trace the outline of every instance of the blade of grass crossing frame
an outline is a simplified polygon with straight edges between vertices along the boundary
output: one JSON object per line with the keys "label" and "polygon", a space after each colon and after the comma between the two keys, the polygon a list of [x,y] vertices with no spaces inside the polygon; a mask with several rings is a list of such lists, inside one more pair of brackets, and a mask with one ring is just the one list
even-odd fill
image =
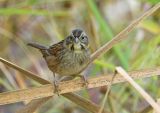
{"label": "blade of grass crossing frame", "polygon": [[[109,39],[107,40],[112,39],[113,35],[114,36],[111,30],[107,24],[107,23],[103,18],[98,10],[98,9],[94,1],[92,0],[87,0],[87,2],[89,6],[96,18],[96,19],[100,26],[100,28],[103,32],[106,38],[107,38]],[[115,47],[113,48],[121,63],[122,63],[123,67],[125,67],[126,70],[128,67],[128,63],[125,57],[126,56],[121,53],[123,53],[121,49],[119,47]]]}

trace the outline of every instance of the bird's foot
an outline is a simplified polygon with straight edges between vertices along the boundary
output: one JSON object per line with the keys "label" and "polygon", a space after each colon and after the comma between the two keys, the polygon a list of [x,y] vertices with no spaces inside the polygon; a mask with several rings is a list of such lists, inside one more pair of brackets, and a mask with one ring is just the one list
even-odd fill
{"label": "bird's foot", "polygon": [[87,79],[86,76],[82,75],[84,76],[80,75],[80,77],[83,81],[86,88],[88,87],[88,83],[89,84]]}

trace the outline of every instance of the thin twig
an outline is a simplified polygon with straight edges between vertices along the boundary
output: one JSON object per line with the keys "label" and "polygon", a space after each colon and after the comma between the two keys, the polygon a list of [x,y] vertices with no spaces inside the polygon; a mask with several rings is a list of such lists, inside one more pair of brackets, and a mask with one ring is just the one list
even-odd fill
{"label": "thin twig", "polygon": [[[97,105],[90,101],[85,99],[84,98],[79,96],[79,95],[71,93],[66,94],[68,93],[62,95],[67,98],[71,101],[75,103],[88,110],[89,111],[94,111],[92,110],[93,109],[96,108],[94,109],[99,109],[99,107],[97,107]],[[27,77],[28,77],[42,84],[51,84],[50,82],[44,79],[43,79],[37,75],[34,74],[29,71],[27,71],[20,67],[0,57],[0,61],[9,66],[25,74],[23,75]],[[51,98],[41,98],[38,100],[33,100],[24,107],[22,108],[18,111],[16,112],[23,113],[32,113],[41,106],[42,103],[45,102]],[[107,111],[103,111],[104,113],[108,113]],[[83,106],[86,105],[86,101],[88,104],[87,106]],[[92,108],[92,109],[89,109],[91,108]],[[35,107],[32,107],[33,106]]]}
{"label": "thin twig", "polygon": [[116,70],[109,85],[108,86],[107,91],[104,98],[102,103],[101,108],[100,108],[98,113],[102,113],[103,110],[106,102],[107,100],[107,98],[109,94],[112,84],[113,81],[117,73]]}
{"label": "thin twig", "polygon": [[[160,108],[160,99],[157,99],[157,103]],[[153,113],[160,113],[158,112],[154,109]]]}
{"label": "thin twig", "polygon": [[101,47],[95,52],[92,54],[90,63],[92,62],[99,57],[104,54],[115,45],[121,41],[127,38],[126,35],[128,35],[141,21],[148,17],[160,7],[160,2],[152,8],[147,11],[141,16],[132,22],[131,24],[118,34],[111,40],[107,43]]}
{"label": "thin twig", "polygon": [[5,75],[9,82],[12,86],[14,88],[18,88],[18,86],[14,79],[14,78],[11,74],[6,68],[4,65],[5,64],[0,63],[0,68]]}
{"label": "thin twig", "polygon": [[160,107],[149,94],[134,81],[124,69],[120,67],[116,67],[117,72],[122,76],[136,89],[143,97],[155,110],[157,113],[160,113]]}
{"label": "thin twig", "polygon": [[[51,96],[49,97],[43,98],[35,100],[33,100],[27,104],[24,108],[22,108],[15,113],[31,113],[35,112],[36,109],[39,108],[39,107],[53,97]],[[27,109],[26,110],[26,108],[27,108]]]}
{"label": "thin twig", "polygon": [[[5,104],[13,103],[26,100],[30,100],[35,99],[42,98],[55,95],[54,92],[54,86],[50,84],[46,84],[48,85],[44,85],[37,87],[26,89],[9,92],[3,93],[0,94],[0,105]],[[59,93],[62,94],[77,91],[81,90],[84,88],[85,88],[83,80],[70,80],[72,81],[67,81],[59,83]],[[100,76],[88,79],[88,88],[95,88],[97,87],[109,85],[113,75],[114,74],[106,76]],[[159,68],[149,69],[136,71],[130,72],[129,73],[130,76],[135,79],[142,78],[150,77],[154,75],[160,75],[160,66]],[[118,74],[117,74],[113,81],[113,84],[119,83],[121,82],[125,82],[126,80]]]}
{"label": "thin twig", "polygon": [[[39,83],[44,85],[45,84],[51,84],[50,82],[44,79],[43,79],[39,76],[35,74],[20,67],[15,64],[8,61],[0,57],[0,62],[1,62],[10,67],[22,73],[21,75],[25,76],[34,80],[38,82],[39,82]],[[16,112],[21,113],[33,113],[41,104],[50,99],[51,98],[45,97],[47,98],[42,98],[35,100],[33,100],[26,105],[26,106],[21,108],[21,109]],[[33,106],[35,107],[32,107]]]}
{"label": "thin twig", "polygon": [[[133,27],[134,29],[136,25],[145,18],[151,15],[154,11],[158,9],[160,5],[160,3],[159,3],[147,12],[134,22],[132,23],[134,24],[132,24],[123,31],[120,33],[114,38],[112,39],[114,40],[112,40],[103,46],[94,53],[93,53],[91,57],[91,61],[88,63],[90,63],[101,55],[105,53],[106,52],[111,48],[117,43],[121,41],[121,40],[125,38],[122,38],[131,31],[133,30]],[[27,74],[27,73],[29,73],[24,70],[22,71],[23,70],[19,70],[21,71]],[[48,83],[44,81],[43,80],[44,84],[48,84]],[[82,70],[83,71],[85,68]],[[35,79],[37,80],[36,77]]]}
{"label": "thin twig", "polygon": [[[99,110],[100,108],[101,107],[92,102],[80,96],[79,96],[79,100],[77,100],[77,97],[78,95],[76,95],[72,93],[73,94],[69,93],[65,93],[67,94],[63,94],[63,96],[69,98],[71,100],[72,98],[72,101],[76,102],[76,104],[80,106],[93,113],[97,113]],[[108,111],[104,110],[102,110],[102,113],[110,113]],[[82,101],[83,100],[85,101]]]}
{"label": "thin twig", "polygon": [[44,79],[42,79],[35,74],[20,67],[15,64],[12,63],[0,57],[0,62],[4,63],[4,64],[17,70],[22,73],[26,76],[33,79],[34,80],[42,84],[50,84],[50,82]]}
{"label": "thin twig", "polygon": [[[76,94],[72,93],[65,93],[67,94],[62,94],[63,96],[67,98],[71,101],[75,103],[81,107],[91,112],[92,113],[97,113],[100,108],[99,106],[89,100],[86,99]],[[41,108],[39,107],[53,97],[51,96],[49,97],[43,98],[35,100],[33,100],[25,106],[17,111],[16,113],[33,113],[36,109]],[[103,110],[102,113],[110,113],[110,112]]]}
{"label": "thin twig", "polygon": [[156,11],[160,6],[160,2],[153,7],[147,11],[141,16],[132,22],[131,24],[118,34],[111,40],[101,47],[95,52],[91,55],[91,59],[87,66],[83,68],[80,72],[82,72],[85,68],[86,70],[86,67],[96,59],[104,54],[114,46],[123,40],[127,38],[126,35],[127,35],[135,28],[136,28],[137,25],[143,20],[148,17]]}

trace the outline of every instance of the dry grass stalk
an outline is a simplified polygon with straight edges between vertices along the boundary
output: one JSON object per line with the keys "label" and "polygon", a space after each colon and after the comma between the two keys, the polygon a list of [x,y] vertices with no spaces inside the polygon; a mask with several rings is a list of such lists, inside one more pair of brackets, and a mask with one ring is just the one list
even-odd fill
{"label": "dry grass stalk", "polygon": [[37,74],[31,73],[31,72],[19,67],[19,66],[16,65],[0,57],[0,62],[4,63],[4,64],[17,70],[25,75],[27,75],[27,77],[31,78],[36,81],[42,84],[50,84],[50,82],[44,79],[42,79],[36,75]]}
{"label": "dry grass stalk", "polygon": [[[97,113],[100,108],[99,106],[88,100],[80,96],[73,93],[65,93],[67,94],[62,94],[63,96],[67,98],[71,101],[75,103],[81,107],[91,112],[92,113]],[[53,97],[51,96],[52,97],[40,98],[42,99],[33,100],[25,106],[16,112],[17,113],[33,113],[36,109],[41,108],[39,107]],[[102,113],[110,113],[108,112],[104,110],[103,109]]]}
{"label": "dry grass stalk", "polygon": [[[160,107],[160,99],[157,99],[157,103]],[[155,111],[157,110],[154,110],[153,113],[159,113]]]}
{"label": "dry grass stalk", "polygon": [[[101,55],[105,53],[106,52],[116,44],[122,40],[123,38],[124,40],[124,36],[129,33],[129,32],[133,30],[133,28],[135,28],[137,24],[145,18],[149,16],[156,10],[160,7],[160,3],[158,3],[158,4],[148,11],[134,22],[124,30],[120,33],[114,38],[109,42],[107,43],[99,49],[93,54],[92,55],[92,61],[91,59],[90,63]],[[49,84],[47,83],[44,81],[43,80],[44,84]],[[27,74],[28,73],[24,72],[25,73]]]}
{"label": "dry grass stalk", "polygon": [[[67,94],[63,94],[63,96],[67,98],[71,101],[91,112],[94,110],[96,111],[100,108],[97,105],[88,100],[83,98],[84,97],[81,97],[78,95],[71,93]],[[20,67],[10,62],[5,60],[6,59],[0,58],[0,61],[9,66],[25,74],[23,75],[26,76],[42,84],[51,84],[50,82],[39,77],[39,76],[32,73],[23,69]],[[24,107],[22,108],[18,111],[16,112],[23,113],[32,113],[42,105],[42,103],[43,103],[50,99],[51,98],[41,98],[37,100],[34,100],[29,103]],[[104,111],[102,112],[106,113],[108,112]],[[87,106],[83,106],[86,105],[87,102]],[[33,106],[35,107],[32,107]],[[93,109],[90,109],[91,108]]]}
{"label": "dry grass stalk", "polygon": [[[62,95],[65,97],[70,98],[70,100],[75,101],[73,102],[77,101],[76,104],[79,105],[89,111],[93,113],[98,113],[98,112],[100,108],[99,106],[92,102],[80,96],[79,96],[79,100],[77,100],[77,96],[79,95],[76,95],[72,93],[67,93]],[[108,111],[102,110],[102,112],[100,113],[110,113]]]}
{"label": "dry grass stalk", "polygon": [[108,86],[106,93],[102,102],[101,108],[99,109],[98,113],[102,113],[103,110],[108,96],[112,85],[113,79],[115,78],[116,72],[115,72],[109,85]]}
{"label": "dry grass stalk", "polygon": [[[36,109],[39,108],[39,107],[53,97],[51,96],[49,97],[43,98],[41,99],[33,100],[29,103],[22,109],[19,110],[15,113],[31,113],[35,112]],[[27,109],[26,110],[26,108],[27,108]]]}
{"label": "dry grass stalk", "polygon": [[[13,103],[22,101],[26,100],[30,100],[35,99],[42,98],[55,95],[54,92],[54,86],[51,84],[46,84],[48,85],[43,85],[39,87],[35,87],[27,89],[20,90],[9,92],[1,93],[0,96],[0,105],[5,104]],[[82,80],[70,80],[72,81],[61,82],[59,85],[59,93],[62,94],[77,91],[81,90],[85,88],[84,84]],[[102,86],[106,86],[106,85],[110,84],[111,79],[113,74],[111,74],[107,76],[101,76],[88,79],[89,85],[88,83],[88,88],[93,88]],[[160,68],[153,68],[155,69],[151,69],[141,70],[137,71],[129,72],[129,76],[130,74],[132,78],[137,79],[148,77],[155,75],[160,75]],[[113,81],[113,84],[120,83],[120,82],[124,82],[127,80],[122,77],[118,75],[120,74],[116,74],[116,76]],[[66,87],[67,86],[69,87]]]}
{"label": "dry grass stalk", "polygon": [[[119,43],[123,40],[127,38],[126,35],[130,33],[134,28],[136,28],[137,25],[143,20],[148,17],[152,14],[157,10],[158,10],[160,6],[160,2],[157,4],[152,8],[147,11],[141,16],[135,20],[127,27],[122,31],[114,37],[113,38],[112,40],[111,40],[101,47],[95,52],[91,55],[91,59],[89,63],[88,64],[88,65],[94,61],[96,59],[104,54],[109,50],[115,45]],[[82,72],[87,66],[83,68],[80,72]]]}
{"label": "dry grass stalk", "polygon": [[18,88],[17,84],[14,79],[10,72],[8,71],[4,65],[5,64],[0,63],[0,68],[1,70],[5,75],[9,82],[14,88]]}
{"label": "dry grass stalk", "polygon": [[160,107],[148,93],[135,82],[124,69],[120,67],[116,67],[116,71],[122,76],[136,89],[143,97],[151,106],[155,109],[156,113],[160,113]]}
{"label": "dry grass stalk", "polygon": [[[16,111],[18,112],[15,113],[35,113],[37,109],[41,107],[41,105],[45,103],[46,102],[52,98],[48,97],[44,97],[46,98],[35,99],[37,100],[32,100],[27,104],[23,107]],[[52,95],[51,97],[53,97]]]}
{"label": "dry grass stalk", "polygon": [[118,34],[111,40],[107,43],[101,47],[95,52],[92,54],[90,63],[92,62],[99,57],[104,54],[115,45],[121,41],[127,38],[126,35],[128,35],[141,21],[148,17],[157,10],[158,10],[160,6],[160,2],[152,8],[147,11],[141,16],[132,22],[131,24]]}
{"label": "dry grass stalk", "polygon": [[[101,55],[102,55],[108,51],[110,49],[116,44],[125,39],[125,35],[126,35],[130,32],[144,19],[148,17],[160,7],[160,3],[158,3],[158,4],[146,12],[140,17],[130,24],[130,25],[117,35],[110,41],[100,48],[94,53],[92,54],[90,63],[88,65],[91,63]],[[82,70],[81,70],[82,72],[85,68]]]}

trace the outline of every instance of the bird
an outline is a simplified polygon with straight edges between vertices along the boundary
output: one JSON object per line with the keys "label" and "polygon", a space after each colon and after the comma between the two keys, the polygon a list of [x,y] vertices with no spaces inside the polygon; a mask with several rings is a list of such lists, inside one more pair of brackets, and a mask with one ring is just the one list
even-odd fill
{"label": "bird", "polygon": [[[53,72],[54,77],[55,79],[55,74],[58,74],[58,76],[63,77],[69,77],[74,78],[78,76],[83,78],[81,79],[83,79],[86,85],[87,82],[86,77],[83,75],[79,75],[80,71],[86,67],[90,60],[89,40],[89,39],[85,32],[81,29],[77,28],[77,29],[72,30],[70,34],[64,39],[59,42],[48,47],[44,46],[40,44],[34,43],[28,43],[28,45],[37,49],[42,53],[43,57],[45,60],[49,69]],[[54,84],[57,91],[58,91],[57,86],[58,88],[57,82],[54,78]]]}

